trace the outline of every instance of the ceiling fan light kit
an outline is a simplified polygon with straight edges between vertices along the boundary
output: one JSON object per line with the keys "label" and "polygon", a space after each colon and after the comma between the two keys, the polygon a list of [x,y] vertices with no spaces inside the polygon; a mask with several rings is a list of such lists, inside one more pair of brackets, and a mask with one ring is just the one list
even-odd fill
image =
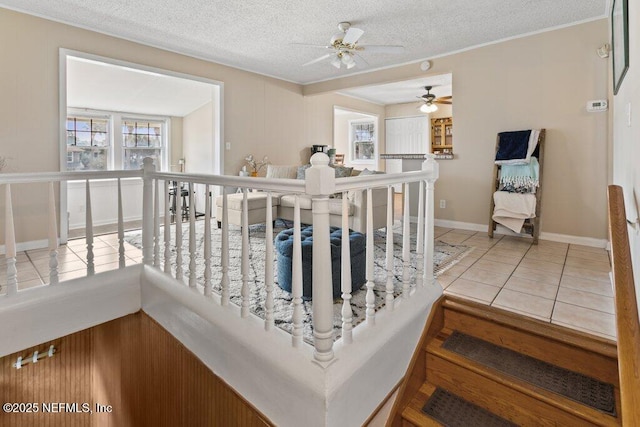
{"label": "ceiling fan light kit", "polygon": [[427,103],[423,104],[419,107],[419,108],[421,112],[426,113],[430,113],[434,112],[438,110],[438,108],[435,104],[431,103],[427,104]]}

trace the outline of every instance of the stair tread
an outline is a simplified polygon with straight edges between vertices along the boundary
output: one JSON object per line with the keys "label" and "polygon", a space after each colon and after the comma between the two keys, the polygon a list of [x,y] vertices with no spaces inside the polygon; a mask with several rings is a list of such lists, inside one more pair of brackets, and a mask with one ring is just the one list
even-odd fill
{"label": "stair tread", "polygon": [[530,396],[567,411],[581,417],[615,420],[615,410],[616,404],[615,393],[613,399],[613,413],[608,413],[583,404],[573,399],[561,394],[546,389],[514,375],[504,373],[494,367],[485,364],[466,357],[443,347],[444,342],[454,332],[449,330],[443,329],[439,335],[430,341],[427,345],[426,351],[436,356],[444,359],[491,379],[491,380],[512,388]]}
{"label": "stair tread", "polygon": [[422,407],[422,411],[426,414],[447,426],[454,427],[464,427],[473,425],[491,427],[509,427],[518,425],[511,422],[446,390],[441,388],[436,389]]}

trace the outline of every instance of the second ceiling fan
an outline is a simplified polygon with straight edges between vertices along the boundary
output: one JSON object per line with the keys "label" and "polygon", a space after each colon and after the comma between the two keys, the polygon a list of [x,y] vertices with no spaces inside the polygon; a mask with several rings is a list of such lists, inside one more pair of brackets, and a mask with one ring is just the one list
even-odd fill
{"label": "second ceiling fan", "polygon": [[452,105],[452,96],[436,97],[436,95],[429,92],[432,90],[433,86],[425,86],[424,89],[428,92],[425,94],[416,98],[420,99],[423,103],[417,108],[422,112],[427,113],[436,112],[438,108],[436,104],[445,104]]}
{"label": "second ceiling fan", "polygon": [[351,26],[351,22],[342,22],[337,25],[340,32],[332,37],[329,45],[295,44],[301,46],[314,47],[333,50],[328,53],[306,63],[303,66],[311,65],[325,60],[329,60],[331,65],[339,69],[344,66],[345,68],[350,69],[356,66],[363,67],[368,65],[367,61],[359,54],[362,52],[396,54],[404,52],[404,47],[395,45],[359,45],[358,41],[365,31]]}

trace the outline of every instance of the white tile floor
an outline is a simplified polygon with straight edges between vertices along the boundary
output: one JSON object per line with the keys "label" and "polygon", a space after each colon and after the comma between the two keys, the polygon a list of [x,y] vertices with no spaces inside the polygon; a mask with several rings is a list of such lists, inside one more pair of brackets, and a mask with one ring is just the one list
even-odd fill
{"label": "white tile floor", "polygon": [[[462,244],[474,247],[472,252],[438,278],[446,293],[469,299],[535,318],[614,340],[616,335],[612,289],[609,278],[610,265],[607,252],[603,249],[540,240],[538,246],[532,246],[529,239],[497,235],[494,239],[487,238],[487,233],[436,227],[436,239],[452,244]],[[48,249],[21,252],[17,256],[18,282],[21,289],[49,283]],[[73,240],[59,249],[59,276],[61,281],[86,275],[86,245],[84,239]],[[100,272],[118,268],[118,243],[116,234],[94,237],[95,271]],[[125,242],[126,264],[141,263],[142,251]],[[0,285],[6,284],[6,275],[0,275]],[[0,268],[6,261],[0,258]]]}
{"label": "white tile floor", "polygon": [[473,246],[474,250],[457,264],[438,278],[446,293],[503,309],[613,340],[616,336],[613,295],[609,276],[610,268],[608,253],[604,249],[540,240],[538,245],[531,245],[530,239],[496,235],[494,239],[489,239],[486,233],[436,227],[436,238],[447,243]]}

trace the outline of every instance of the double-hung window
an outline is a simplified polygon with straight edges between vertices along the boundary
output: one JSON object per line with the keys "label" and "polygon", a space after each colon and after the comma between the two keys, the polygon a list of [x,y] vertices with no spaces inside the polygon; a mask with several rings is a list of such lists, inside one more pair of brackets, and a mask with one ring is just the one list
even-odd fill
{"label": "double-hung window", "polygon": [[121,170],[141,169],[144,157],[152,157],[158,170],[166,170],[169,120],[165,118],[140,115],[124,115],[120,113],[104,111],[93,111],[89,113],[85,111],[71,110],[67,116],[66,127],[67,138],[66,155],[66,169],[71,171],[80,170]]}
{"label": "double-hung window", "polygon": [[350,121],[350,128],[351,152],[353,161],[367,161],[375,159],[375,123],[372,121],[366,120],[368,121]]}
{"label": "double-hung window", "polygon": [[163,148],[165,122],[159,121],[124,119],[122,123],[123,151],[123,169],[141,169],[144,157],[151,157],[156,165],[162,165]]}
{"label": "double-hung window", "polygon": [[67,170],[106,170],[110,168],[111,149],[110,122],[110,117],[103,117],[75,116],[67,116],[66,128],[67,140]]}

